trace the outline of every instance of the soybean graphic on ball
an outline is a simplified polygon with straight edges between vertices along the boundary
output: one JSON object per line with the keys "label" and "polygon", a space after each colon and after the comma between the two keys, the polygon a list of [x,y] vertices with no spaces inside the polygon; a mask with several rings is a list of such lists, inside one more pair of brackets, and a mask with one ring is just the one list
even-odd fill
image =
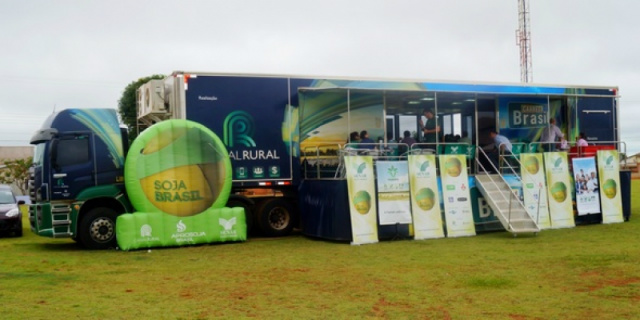
{"label": "soybean graphic on ball", "polygon": [[423,210],[427,211],[432,209],[435,203],[435,195],[432,189],[428,188],[422,188],[418,190],[418,191],[415,195],[416,201],[419,207]]}
{"label": "soybean graphic on ball", "polygon": [[367,191],[362,190],[357,192],[356,193],[353,198],[353,202],[354,206],[359,213],[363,215],[367,214],[369,211],[371,207],[371,197]]}
{"label": "soybean graphic on ball", "polygon": [[551,189],[551,193],[554,200],[559,203],[564,202],[567,196],[567,189],[566,185],[562,182],[556,182],[552,185]]}
{"label": "soybean graphic on ball", "polygon": [[534,175],[538,173],[539,169],[539,163],[538,159],[534,156],[528,156],[524,162],[524,165],[526,169],[530,174]]}
{"label": "soybean graphic on ball", "polygon": [[603,189],[604,193],[607,198],[612,199],[616,196],[617,192],[617,186],[616,182],[612,179],[607,179],[603,185]]}
{"label": "soybean graphic on ball", "polygon": [[462,165],[459,159],[457,158],[450,158],[446,161],[445,166],[445,170],[449,176],[454,177],[458,177],[460,174],[462,170]]}
{"label": "soybean graphic on ball", "polygon": [[167,120],[159,123],[145,130],[132,144],[125,165],[125,182],[131,202],[138,211],[147,212],[162,212],[176,216],[190,216],[198,214],[210,208],[223,207],[226,203],[231,189],[231,166],[226,149],[218,137],[205,127],[197,123],[185,120]]}

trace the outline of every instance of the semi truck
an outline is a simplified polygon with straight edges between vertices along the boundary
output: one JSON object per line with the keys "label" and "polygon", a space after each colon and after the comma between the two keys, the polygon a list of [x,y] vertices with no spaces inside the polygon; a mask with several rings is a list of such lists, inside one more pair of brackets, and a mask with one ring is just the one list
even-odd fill
{"label": "semi truck", "polygon": [[[535,143],[552,117],[572,141],[583,130],[591,143],[612,143],[623,152],[623,144],[619,143],[617,87],[610,87],[443,82],[334,78],[275,75],[228,74],[177,71],[160,80],[152,80],[140,87],[137,93],[138,131],[166,119],[188,119],[202,124],[217,134],[228,148],[233,170],[233,187],[227,207],[245,207],[249,229],[267,236],[288,235],[295,226],[301,226],[303,234],[328,238],[343,239],[348,231],[334,237],[335,228],[348,230],[348,226],[331,226],[326,220],[345,210],[332,205],[332,193],[342,189],[334,184],[345,183],[339,174],[341,152],[349,142],[349,133],[364,130],[380,145],[400,140],[406,130],[418,140],[422,139],[420,128],[424,110],[433,110],[442,125],[436,144],[450,143],[441,138],[465,134],[476,147],[492,143],[488,132],[495,129],[516,143]],[[30,141],[37,146],[30,182],[33,205],[30,209],[31,228],[38,235],[52,237],[70,237],[90,248],[103,248],[115,245],[115,216],[132,210],[124,187],[122,166],[127,149],[128,133],[119,127],[115,111],[91,109],[69,109],[51,115]],[[476,225],[485,228],[497,222],[478,195],[474,209]]]}

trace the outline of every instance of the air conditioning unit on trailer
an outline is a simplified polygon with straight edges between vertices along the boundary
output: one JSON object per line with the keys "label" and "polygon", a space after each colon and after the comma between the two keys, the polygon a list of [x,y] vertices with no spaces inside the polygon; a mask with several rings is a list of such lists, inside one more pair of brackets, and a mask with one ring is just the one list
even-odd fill
{"label": "air conditioning unit on trailer", "polygon": [[164,103],[164,84],[163,80],[151,80],[137,90],[137,99],[138,119],[140,119],[149,116],[161,116],[167,113]]}

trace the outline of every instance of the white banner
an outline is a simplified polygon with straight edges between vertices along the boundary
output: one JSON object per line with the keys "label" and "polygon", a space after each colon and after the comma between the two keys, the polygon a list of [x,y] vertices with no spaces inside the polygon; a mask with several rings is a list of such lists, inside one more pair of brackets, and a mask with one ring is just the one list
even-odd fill
{"label": "white banner", "polygon": [[439,158],[441,175],[447,235],[449,237],[471,236],[475,235],[475,227],[470,199],[470,191],[466,166],[466,155],[440,155]]}
{"label": "white banner", "polygon": [[379,219],[380,225],[412,224],[409,189],[409,178],[407,161],[377,161],[376,166],[378,193]]}
{"label": "white banner", "polygon": [[408,155],[410,179],[411,201],[414,224],[414,239],[418,240],[444,237],[444,233],[442,220],[436,171],[436,160],[435,155]]}
{"label": "white banner", "polygon": [[575,227],[571,191],[571,181],[568,167],[567,152],[544,152],[545,168],[547,177],[550,215],[552,228],[562,228]]}
{"label": "white banner", "polygon": [[345,156],[344,158],[349,195],[350,211],[352,230],[352,244],[359,244],[374,243],[378,242],[377,223],[377,210],[375,198],[375,179],[373,169],[373,162],[371,156]]}
{"label": "white banner", "polygon": [[602,223],[616,223],[623,222],[622,201],[621,197],[619,163],[619,158],[617,150],[598,150],[597,153],[600,187],[599,189],[601,197],[602,207]]}
{"label": "white banner", "polygon": [[574,183],[575,189],[577,210],[579,215],[595,214],[600,213],[600,202],[598,188],[598,181],[596,171],[596,163],[594,157],[587,157],[583,158],[572,158],[573,166]]}
{"label": "white banner", "polygon": [[542,154],[538,153],[520,153],[522,185],[524,204],[528,213],[541,229],[547,229],[551,227],[549,212],[548,202]]}

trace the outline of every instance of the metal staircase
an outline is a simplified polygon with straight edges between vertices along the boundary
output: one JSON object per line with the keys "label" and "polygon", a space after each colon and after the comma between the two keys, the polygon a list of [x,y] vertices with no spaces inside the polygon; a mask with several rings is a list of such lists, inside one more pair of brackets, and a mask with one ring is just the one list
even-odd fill
{"label": "metal staircase", "polygon": [[[521,233],[532,233],[537,234],[540,230],[536,222],[529,214],[520,198],[511,188],[500,172],[503,168],[498,169],[491,163],[492,168],[495,173],[489,173],[482,164],[479,157],[475,157],[478,168],[475,178],[477,187],[495,214],[506,230],[516,236]],[[478,153],[483,155],[485,159],[489,160],[488,156],[482,149],[478,148]],[[507,168],[517,175],[516,170],[507,162]]]}

